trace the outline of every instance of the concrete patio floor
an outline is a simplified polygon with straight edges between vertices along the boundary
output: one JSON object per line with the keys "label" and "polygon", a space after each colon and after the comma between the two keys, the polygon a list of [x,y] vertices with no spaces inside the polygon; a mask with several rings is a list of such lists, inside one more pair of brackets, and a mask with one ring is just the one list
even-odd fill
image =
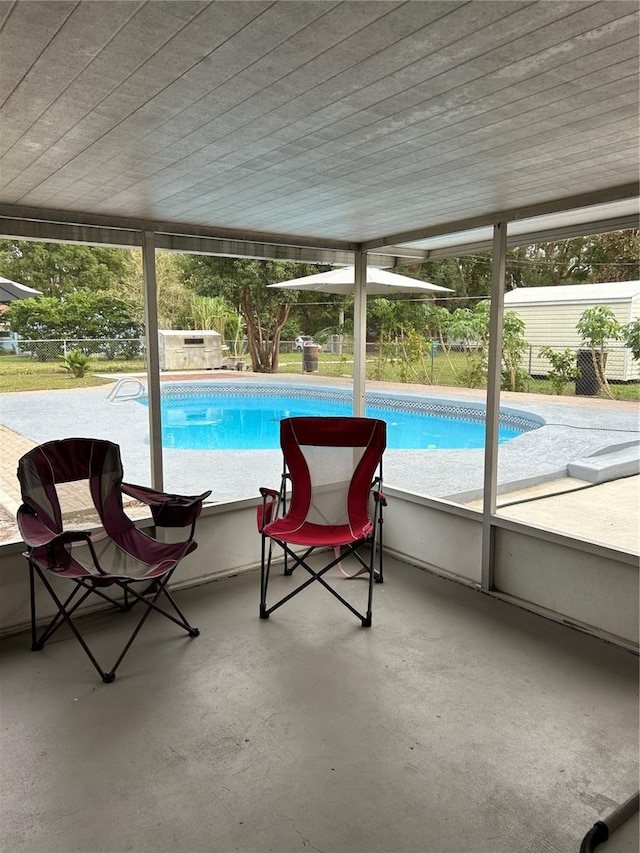
{"label": "concrete patio floor", "polygon": [[[264,621],[258,619],[258,576],[250,573],[177,593],[179,602],[202,635],[191,641],[166,621],[152,616],[111,685],[102,684],[74,638],[57,640],[34,654],[26,635],[0,642],[3,677],[2,850],[6,853],[172,853],[179,849],[195,853],[292,853],[303,850],[347,853],[577,853],[584,834],[638,789],[638,658],[627,651],[388,558],[385,584],[375,588],[373,628],[365,630],[337,601],[315,585]],[[110,614],[85,618],[84,624],[98,651],[113,653],[130,617]],[[637,821],[628,825],[599,850],[617,853],[637,851]],[[276,575],[274,585],[285,589],[296,579]],[[360,581],[341,581],[360,595]]]}

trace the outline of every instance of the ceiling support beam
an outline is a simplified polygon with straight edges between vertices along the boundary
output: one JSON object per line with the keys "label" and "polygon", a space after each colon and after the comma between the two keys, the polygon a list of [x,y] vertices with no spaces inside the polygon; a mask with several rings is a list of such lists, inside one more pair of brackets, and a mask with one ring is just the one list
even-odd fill
{"label": "ceiling support beam", "polygon": [[320,249],[335,249],[345,251],[356,251],[358,244],[344,240],[321,239],[296,235],[285,235],[277,233],[266,233],[223,228],[206,228],[185,223],[169,222],[112,216],[83,214],[69,211],[42,209],[0,204],[0,217],[52,224],[90,227],[142,232],[149,231],[159,235],[172,235],[265,244],[280,246]]}
{"label": "ceiling support beam", "polygon": [[[577,223],[573,225],[567,225],[556,228],[537,231],[533,230],[515,234],[507,234],[506,249],[512,249],[517,247],[589,236],[595,234],[603,234],[609,232],[636,229],[640,223],[637,215],[629,215],[605,219],[594,220],[587,223]],[[460,256],[487,253],[492,251],[493,244],[492,240],[458,243],[443,247],[424,250],[428,261]]]}
{"label": "ceiling support beam", "polygon": [[[155,234],[155,249],[179,253],[325,264],[353,265],[353,253],[350,249],[316,248],[270,243],[160,232]],[[5,239],[31,240],[42,242],[78,243],[85,245],[102,245],[125,249],[141,249],[144,233],[154,233],[114,227],[62,223],[0,216],[0,236]],[[370,265],[378,267],[390,267],[396,265],[401,258],[412,260],[424,259],[428,253],[423,251],[394,247],[394,252],[370,255]]]}
{"label": "ceiling support beam", "polygon": [[373,251],[398,244],[410,243],[433,237],[466,231],[493,225],[496,221],[509,222],[577,209],[594,205],[636,198],[640,195],[640,182],[555,200],[525,207],[491,212],[484,215],[445,223],[394,234],[363,242],[362,247],[364,251]]}

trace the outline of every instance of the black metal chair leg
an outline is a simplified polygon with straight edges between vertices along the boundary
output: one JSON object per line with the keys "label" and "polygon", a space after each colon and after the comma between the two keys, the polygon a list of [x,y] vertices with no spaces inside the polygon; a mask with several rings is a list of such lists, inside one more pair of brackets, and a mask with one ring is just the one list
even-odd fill
{"label": "black metal chair leg", "polygon": [[266,602],[269,577],[271,568],[272,554],[272,542],[270,539],[268,550],[266,548],[266,538],[263,533],[262,540],[261,565],[261,590],[259,614],[261,619],[268,619],[270,614],[267,610]]}
{"label": "black metal chair leg", "polygon": [[377,543],[378,555],[378,572],[375,579],[377,583],[384,583],[383,566],[383,521],[382,508],[379,509],[379,510]]}
{"label": "black metal chair leg", "polygon": [[[48,641],[65,622],[62,612],[59,610],[37,640],[37,646],[43,648]],[[75,611],[89,596],[92,592],[86,591],[74,604],[70,609],[69,606],[81,588],[79,585],[74,588],[72,592],[63,603],[63,607],[70,618]]]}
{"label": "black metal chair leg", "polygon": [[40,578],[49,593],[56,604],[65,621],[79,642],[95,668],[103,680],[112,681],[112,678],[104,678],[110,674],[104,672],[84,639],[81,635],[67,611],[64,605],[60,600],[44,575],[39,572]]}
{"label": "black metal chair leg", "polygon": [[183,625],[182,626],[192,638],[200,635],[199,629],[191,625],[186,618],[173,597],[164,584],[162,591],[165,597],[170,603],[182,621]]}
{"label": "black metal chair leg", "polygon": [[31,647],[32,651],[38,651],[42,649],[42,645],[38,644],[37,640],[36,625],[37,620],[35,594],[35,582],[34,575],[35,569],[31,560],[29,560],[30,597],[31,625],[31,633],[32,643]]}

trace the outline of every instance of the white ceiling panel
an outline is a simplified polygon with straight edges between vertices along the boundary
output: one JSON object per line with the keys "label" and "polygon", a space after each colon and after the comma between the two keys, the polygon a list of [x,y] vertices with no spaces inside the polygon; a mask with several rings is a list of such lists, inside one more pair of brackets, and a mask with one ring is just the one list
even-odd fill
{"label": "white ceiling panel", "polygon": [[627,197],[638,181],[638,3],[633,0],[583,0],[378,2],[220,2],[104,0],[0,2],[0,214],[6,217],[55,212],[77,222],[131,220],[160,223],[213,235],[221,231],[299,236],[326,245],[339,241],[383,246],[421,230],[431,239],[466,220],[472,225],[540,207],[564,209],[575,196],[597,202]]}

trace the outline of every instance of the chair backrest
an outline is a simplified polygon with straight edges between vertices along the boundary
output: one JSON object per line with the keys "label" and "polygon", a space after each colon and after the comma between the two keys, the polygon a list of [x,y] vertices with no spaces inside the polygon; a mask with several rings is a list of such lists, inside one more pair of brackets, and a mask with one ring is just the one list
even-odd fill
{"label": "chair backrest", "polygon": [[353,530],[362,530],[370,521],[369,502],[370,486],[381,461],[386,444],[386,424],[383,420],[352,417],[293,417],[281,421],[280,436],[285,465],[290,475],[292,488],[291,501],[287,515],[291,527],[307,522],[323,526],[350,525]]}
{"label": "chair backrest", "polygon": [[22,456],[18,463],[17,477],[20,483],[23,503],[32,508],[53,532],[60,533],[63,529],[62,514],[56,486],[60,484],[88,479],[90,491],[95,507],[106,530],[134,526],[123,512],[120,488],[123,476],[119,446],[109,441],[86,438],[70,438],[46,442]]}

